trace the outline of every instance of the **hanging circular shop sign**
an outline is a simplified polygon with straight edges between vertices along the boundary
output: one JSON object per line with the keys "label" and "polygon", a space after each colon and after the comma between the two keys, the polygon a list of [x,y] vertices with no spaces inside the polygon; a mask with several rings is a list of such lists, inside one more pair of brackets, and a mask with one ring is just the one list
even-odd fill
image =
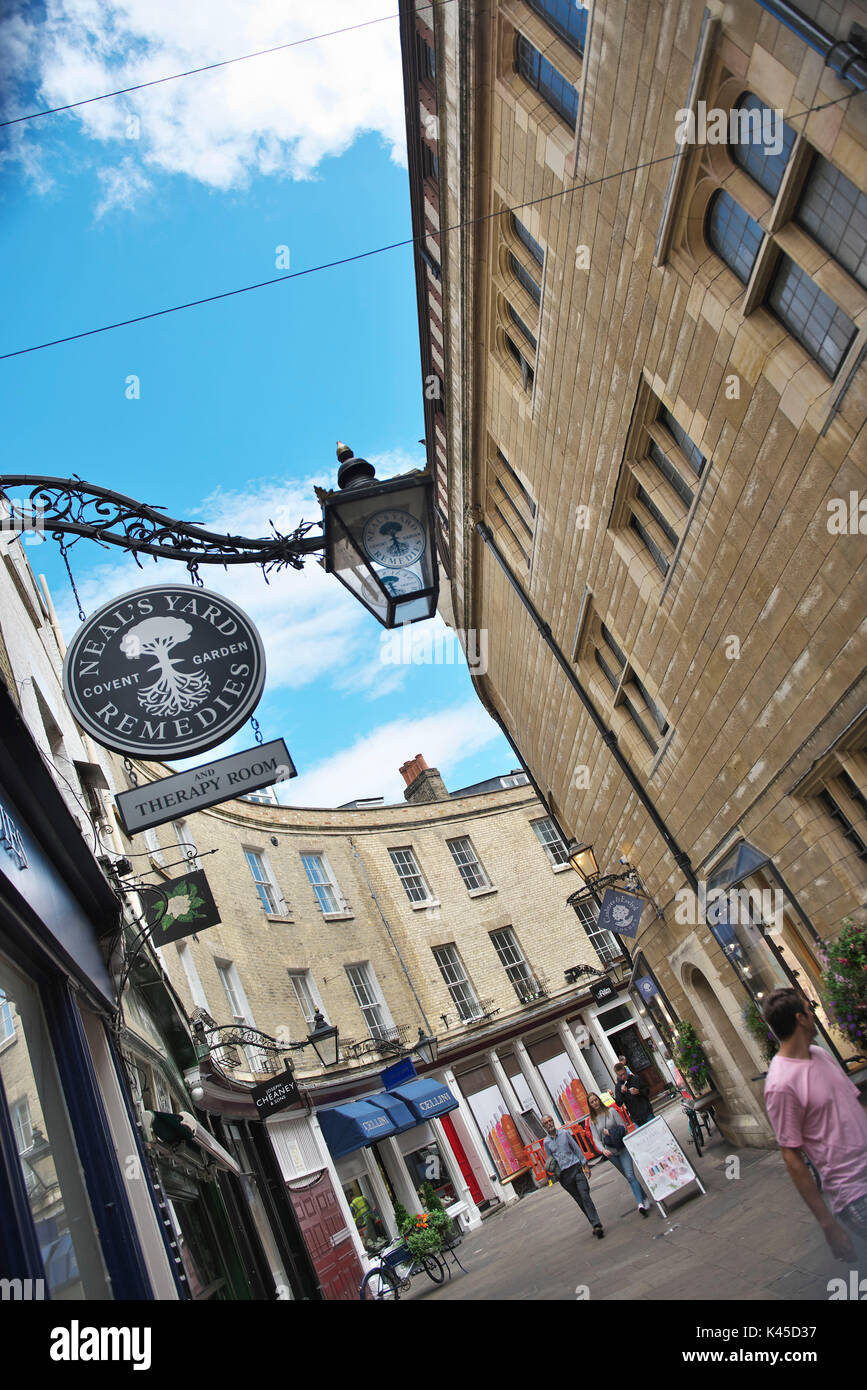
{"label": "hanging circular shop sign", "polygon": [[100,607],[75,634],[65,657],[63,680],[66,699],[80,725],[102,746],[141,757],[163,759],[195,756],[228,738],[243,724],[258,704],[265,678],[265,657],[261,637],[250,619],[232,602],[210,591],[179,584],[142,588]]}

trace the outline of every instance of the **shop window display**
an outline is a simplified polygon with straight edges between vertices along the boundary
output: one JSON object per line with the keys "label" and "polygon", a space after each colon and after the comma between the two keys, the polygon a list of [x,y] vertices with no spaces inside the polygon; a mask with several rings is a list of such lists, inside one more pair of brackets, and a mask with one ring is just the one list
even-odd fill
{"label": "shop window display", "polygon": [[366,1252],[373,1254],[384,1248],[391,1240],[371,1195],[362,1188],[368,1185],[364,1179],[354,1179],[343,1184],[343,1191]]}
{"label": "shop window display", "polygon": [[430,1183],[437,1198],[446,1206],[457,1200],[457,1194],[452,1183],[438,1144],[435,1140],[404,1156],[414,1188],[422,1201],[424,1184]]}

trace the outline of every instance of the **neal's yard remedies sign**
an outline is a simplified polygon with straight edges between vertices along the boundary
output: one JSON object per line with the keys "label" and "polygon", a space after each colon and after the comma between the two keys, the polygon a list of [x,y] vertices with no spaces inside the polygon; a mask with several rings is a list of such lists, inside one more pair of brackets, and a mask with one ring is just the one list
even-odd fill
{"label": "neal's yard remedies sign", "polygon": [[183,816],[190,811],[214,805],[297,775],[284,740],[276,739],[199,767],[132,788],[116,795],[116,806],[125,832],[130,835]]}
{"label": "neal's yard remedies sign", "polygon": [[287,1071],[278,1077],[265,1082],[253,1088],[250,1094],[256,1106],[258,1118],[262,1119],[301,1100],[300,1092],[292,1074]]}
{"label": "neal's yard remedies sign", "polygon": [[78,722],[99,744],[123,753],[162,760],[194,756],[224,741],[244,723],[258,703],[264,683],[265,659],[261,639],[253,623],[235,604],[215,593],[182,585],[164,585],[137,590],[99,608],[76,633],[66,655],[63,676],[65,697]]}

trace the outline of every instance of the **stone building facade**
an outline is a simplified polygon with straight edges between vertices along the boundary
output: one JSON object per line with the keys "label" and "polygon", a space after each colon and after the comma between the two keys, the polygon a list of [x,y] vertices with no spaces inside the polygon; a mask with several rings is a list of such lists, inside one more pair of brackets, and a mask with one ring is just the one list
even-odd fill
{"label": "stone building facade", "polygon": [[[642,919],[639,962],[669,1017],[693,1022],[706,1048],[730,1137],[758,1144],[770,1141],[758,1077],[767,1062],[743,1015],[774,986],[796,980],[818,998],[822,943],[863,906],[867,884],[867,681],[865,675],[867,242],[866,68],[856,25],[867,22],[864,6],[598,0],[585,7],[545,0],[435,6],[401,3],[423,371],[439,371],[436,398],[425,401],[429,465],[435,474],[447,588],[441,611],[458,629],[488,631],[488,672],[475,678],[479,698],[503,724],[564,834],[593,844],[603,874],[628,856],[665,915]],[[827,1043],[847,1058],[852,1052],[820,1008]],[[728,893],[709,921],[702,894]],[[735,894],[754,892],[739,922]]]}
{"label": "stone building facade", "polygon": [[[335,809],[299,808],[243,798],[203,810],[134,838],[131,851],[150,851],[151,882],[166,882],[196,863],[205,870],[222,921],[205,932],[159,948],[161,962],[190,1015],[202,1019],[210,1047],[203,1073],[204,1108],[247,1107],[248,1118],[255,1115],[249,1088],[280,1072],[288,1055],[305,1103],[266,1121],[289,1188],[327,1173],[362,1261],[369,1254],[349,1209],[352,1200],[369,1201],[386,1231],[393,1229],[392,1202],[420,1211],[420,1173],[431,1154],[444,1193],[474,1226],[481,1211],[515,1199],[514,1182],[527,1174],[524,1145],[534,1138],[539,1117],[550,1110],[567,1122],[586,1112],[586,1092],[611,1088],[613,1064],[622,1052],[644,1068],[657,1094],[670,1076],[663,1042],[648,1016],[625,993],[629,965],[615,937],[596,928],[593,909],[579,917],[567,900],[578,886],[556,829],[521,770],[450,794],[437,770],[418,754],[403,765],[407,803],[353,802]],[[402,1137],[345,1153],[329,1152],[329,1113],[382,1094],[380,1073],[414,1048],[420,1033],[438,1041],[436,1064],[414,1058],[417,1071],[443,1085],[457,1104],[452,1113]],[[318,1011],[339,1033],[338,1064],[324,1067],[305,1043]],[[139,763],[136,775],[152,778],[166,769]],[[608,996],[598,1003],[593,992],[604,985]],[[257,1032],[229,1034],[233,1024]]]}

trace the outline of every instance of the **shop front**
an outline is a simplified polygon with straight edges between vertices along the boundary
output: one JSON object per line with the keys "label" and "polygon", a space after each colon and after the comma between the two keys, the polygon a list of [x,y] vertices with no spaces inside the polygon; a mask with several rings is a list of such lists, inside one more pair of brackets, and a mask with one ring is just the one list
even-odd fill
{"label": "shop front", "polygon": [[106,1023],[116,1016],[115,990],[99,943],[119,930],[120,906],[91,855],[5,690],[0,688],[0,1159],[0,1278],[36,1281],[50,1299],[143,1299],[179,1296],[151,1187],[127,1182],[118,1155],[142,1157],[119,1064]]}

